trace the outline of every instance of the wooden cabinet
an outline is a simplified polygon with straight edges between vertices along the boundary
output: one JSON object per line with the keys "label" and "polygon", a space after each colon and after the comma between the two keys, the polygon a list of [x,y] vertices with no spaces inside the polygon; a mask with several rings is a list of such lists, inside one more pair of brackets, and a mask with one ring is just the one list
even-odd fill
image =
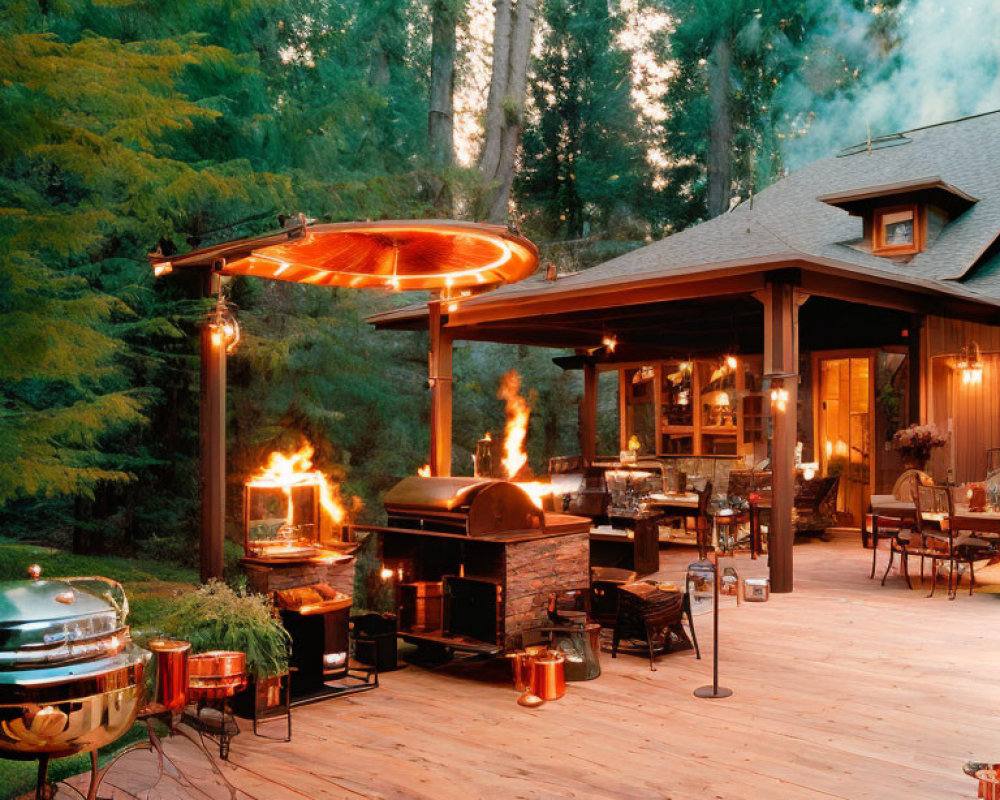
{"label": "wooden cabinet", "polygon": [[759,390],[760,357],[739,358],[727,356],[714,359],[681,360],[626,367],[621,369],[621,437],[623,450],[632,434],[637,436],[646,452],[653,448],[656,455],[723,456],[735,457],[754,450],[754,444],[762,440],[764,429],[763,402]]}

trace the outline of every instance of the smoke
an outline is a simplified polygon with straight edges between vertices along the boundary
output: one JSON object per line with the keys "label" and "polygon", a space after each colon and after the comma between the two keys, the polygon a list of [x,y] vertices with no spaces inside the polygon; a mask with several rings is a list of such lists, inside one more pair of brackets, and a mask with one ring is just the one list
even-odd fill
{"label": "smoke", "polygon": [[[830,86],[817,85],[816,68],[806,67],[787,89],[784,106],[802,111],[790,124],[794,134],[785,140],[785,162],[793,169],[818,158],[828,156],[849,145],[865,141],[868,124],[873,137],[1000,108],[1000,3],[995,0],[913,0],[900,7],[899,44],[881,58],[871,32],[873,8],[858,12],[842,1],[834,8],[834,22],[828,34],[828,48],[820,48],[820,54],[837,51],[842,57],[823,78],[835,80],[831,100]],[[850,77],[854,69],[861,69],[858,80],[844,80],[846,90],[838,90],[842,78]]]}

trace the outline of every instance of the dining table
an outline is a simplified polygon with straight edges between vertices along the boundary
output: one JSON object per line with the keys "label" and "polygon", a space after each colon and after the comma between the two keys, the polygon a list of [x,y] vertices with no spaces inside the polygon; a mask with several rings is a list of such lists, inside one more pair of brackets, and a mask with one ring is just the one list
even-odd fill
{"label": "dining table", "polygon": [[[901,524],[910,524],[915,521],[916,513],[915,502],[897,499],[892,495],[871,495],[869,512],[872,524],[870,533],[873,554],[870,578],[874,578],[880,531],[880,525],[896,528]],[[1000,511],[991,510],[981,511],[970,511],[968,503],[963,502],[954,502],[954,526],[957,531],[966,531],[979,534],[981,538],[1000,541]],[[924,514],[924,518],[933,518],[933,514]],[[940,514],[942,520],[948,515]]]}

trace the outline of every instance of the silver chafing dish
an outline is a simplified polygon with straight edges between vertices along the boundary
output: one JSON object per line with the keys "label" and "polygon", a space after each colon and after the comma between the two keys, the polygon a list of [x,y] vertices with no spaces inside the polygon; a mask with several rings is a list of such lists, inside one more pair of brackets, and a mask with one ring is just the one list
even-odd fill
{"label": "silver chafing dish", "polygon": [[145,666],[151,654],[132,643],[126,620],[129,606],[120,583],[97,577],[42,580],[37,566],[28,571],[33,580],[0,582],[0,758],[46,760],[91,751],[114,741],[130,729],[145,699]]}

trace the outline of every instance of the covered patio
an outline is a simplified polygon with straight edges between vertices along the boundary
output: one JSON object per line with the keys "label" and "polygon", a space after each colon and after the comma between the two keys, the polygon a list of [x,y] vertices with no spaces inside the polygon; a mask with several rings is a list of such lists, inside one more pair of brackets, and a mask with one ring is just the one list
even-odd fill
{"label": "covered patio", "polygon": [[[284,744],[244,735],[234,740],[230,761],[219,766],[244,797],[271,798],[668,797],[677,800],[711,797],[809,800],[815,798],[928,800],[975,796],[975,783],[961,773],[962,763],[1000,752],[1000,732],[987,712],[995,667],[996,639],[983,617],[995,612],[996,596],[980,595],[950,603],[943,592],[928,600],[892,576],[884,588],[867,577],[868,556],[852,538],[836,537],[830,542],[813,541],[796,546],[796,592],[761,604],[724,603],[721,614],[721,679],[735,690],[732,699],[716,702],[695,699],[690,692],[711,674],[710,616],[694,618],[704,654],[699,662],[690,651],[660,658],[655,673],[637,656],[602,657],[602,679],[572,685],[564,699],[530,712],[517,707],[505,661],[460,663],[432,669],[413,666],[383,675],[381,691],[296,710],[293,742]],[[191,744],[177,736],[166,741],[166,753],[214,797],[228,796]],[[149,785],[152,756],[133,753],[115,767],[106,782],[135,791]],[[662,577],[677,580],[692,557],[691,550],[664,550]],[[177,788],[162,796],[193,798],[205,795]],[[761,562],[740,562],[747,575],[761,572]]]}

